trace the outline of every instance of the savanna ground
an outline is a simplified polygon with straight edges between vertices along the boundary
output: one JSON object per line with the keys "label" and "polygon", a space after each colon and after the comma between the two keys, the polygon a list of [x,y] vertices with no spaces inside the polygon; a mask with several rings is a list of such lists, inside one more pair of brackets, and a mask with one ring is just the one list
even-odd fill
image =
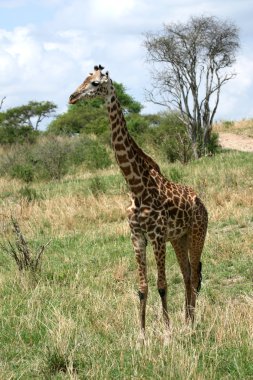
{"label": "savanna ground", "polygon": [[216,123],[214,130],[219,133],[219,141],[222,147],[230,149],[234,149],[240,151],[253,152],[253,120],[245,120],[238,122],[233,122],[229,121],[221,123]]}
{"label": "savanna ground", "polygon": [[172,248],[168,245],[167,251],[168,301],[172,327],[169,339],[165,339],[160,302],[156,286],[156,266],[150,246],[148,250],[148,272],[150,288],[147,312],[147,336],[145,345],[139,345],[137,281],[136,266],[125,215],[125,207],[129,204],[125,184],[116,166],[106,170],[89,173],[81,170],[73,176],[69,175],[60,181],[33,183],[29,188],[20,181],[0,178],[1,210],[1,241],[6,245],[6,239],[13,239],[10,223],[10,214],[17,219],[24,234],[33,248],[52,240],[43,256],[41,272],[34,276],[28,273],[20,273],[11,257],[1,251],[0,260],[1,303],[0,314],[1,325],[0,332],[0,379],[200,379],[253,379],[253,296],[252,288],[253,268],[253,153],[230,151],[225,151],[213,157],[205,157],[188,165],[160,163],[164,174],[175,181],[190,185],[198,191],[209,211],[209,228],[203,255],[203,284],[198,300],[195,329],[184,326],[184,290],[180,271]]}

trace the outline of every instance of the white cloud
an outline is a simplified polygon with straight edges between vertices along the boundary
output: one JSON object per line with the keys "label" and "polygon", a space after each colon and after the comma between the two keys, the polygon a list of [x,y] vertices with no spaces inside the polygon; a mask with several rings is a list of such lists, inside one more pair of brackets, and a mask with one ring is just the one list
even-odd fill
{"label": "white cloud", "polygon": [[108,20],[106,21],[118,19],[122,17],[127,17],[129,14],[133,9],[135,4],[134,0],[123,1],[113,0],[106,0],[108,1],[100,0],[94,0],[90,2],[90,8],[93,19],[94,18],[98,20],[106,20],[104,19]]}
{"label": "white cloud", "polygon": [[[33,28],[25,27],[27,28],[17,28],[10,32],[2,31],[0,34],[0,42],[1,46],[0,57],[0,67],[6,75],[0,77],[0,85],[3,93],[1,95],[7,97],[5,104],[8,107],[13,106],[16,102],[20,104],[32,99],[38,98],[45,100],[49,98],[56,101],[60,98],[58,93],[62,94],[63,79],[71,72],[73,65],[73,59],[71,55],[71,47],[69,44],[69,39],[62,37],[59,46],[66,46],[66,49],[53,49],[54,43],[45,43],[36,38]],[[65,54],[68,50],[70,54]]]}
{"label": "white cloud", "polygon": [[27,0],[1,0],[0,3],[0,7],[3,8],[14,8],[22,6],[26,4],[27,2]]}
{"label": "white cloud", "polygon": [[248,118],[252,118],[253,112],[253,107],[251,99],[252,90],[253,86],[253,79],[252,75],[253,69],[253,54],[247,55],[240,55],[234,67],[234,72],[237,74],[235,78],[228,82],[224,87],[222,92],[221,97],[220,105],[218,114],[220,119],[233,119]]}
{"label": "white cloud", "polygon": [[[60,110],[66,108],[68,96],[92,69],[94,64],[102,64],[109,70],[112,78],[123,83],[131,94],[138,100],[145,104],[144,91],[149,85],[150,77],[147,64],[144,63],[145,52],[142,46],[143,32],[152,30],[157,31],[161,29],[163,22],[168,22],[188,19],[191,15],[206,14],[215,14],[219,17],[233,19],[242,29],[242,36],[251,36],[253,27],[250,21],[250,12],[253,8],[252,2],[247,0],[240,2],[234,0],[214,1],[204,1],[193,0],[186,2],[182,0],[173,0],[169,2],[165,0],[130,0],[126,1],[112,0],[74,0],[70,2],[66,0],[45,0],[39,5],[49,9],[51,18],[45,19],[35,25],[27,25],[21,28],[22,20],[15,28],[8,30],[0,30],[0,69],[2,74],[0,78],[1,97],[7,96],[4,106],[9,107],[21,104],[33,99],[53,101],[59,105]],[[253,70],[252,39],[245,39],[243,43],[247,43],[247,51],[244,46],[234,71],[238,72],[237,77],[224,87],[219,108],[219,117],[230,118],[249,116],[252,111],[251,103],[253,82],[251,78]],[[32,5],[35,10],[38,3],[34,0],[9,0],[0,2],[0,7],[18,7],[27,5],[27,13]],[[148,103],[146,111],[153,111],[157,108]]]}

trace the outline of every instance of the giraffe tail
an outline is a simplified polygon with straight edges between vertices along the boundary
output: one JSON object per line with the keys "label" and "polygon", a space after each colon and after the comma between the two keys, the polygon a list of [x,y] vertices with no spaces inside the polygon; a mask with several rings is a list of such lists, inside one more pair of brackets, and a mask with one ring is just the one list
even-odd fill
{"label": "giraffe tail", "polygon": [[199,276],[199,280],[197,288],[197,293],[199,293],[201,289],[202,275],[202,264],[200,261],[199,264],[198,270]]}

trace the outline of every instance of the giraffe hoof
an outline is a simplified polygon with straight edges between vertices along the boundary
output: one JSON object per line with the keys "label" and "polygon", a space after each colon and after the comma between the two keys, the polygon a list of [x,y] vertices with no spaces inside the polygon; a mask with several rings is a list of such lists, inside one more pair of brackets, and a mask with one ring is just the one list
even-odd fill
{"label": "giraffe hoof", "polygon": [[166,289],[162,289],[164,288],[160,289],[159,287],[158,291],[160,295],[161,299],[162,298],[166,295]]}

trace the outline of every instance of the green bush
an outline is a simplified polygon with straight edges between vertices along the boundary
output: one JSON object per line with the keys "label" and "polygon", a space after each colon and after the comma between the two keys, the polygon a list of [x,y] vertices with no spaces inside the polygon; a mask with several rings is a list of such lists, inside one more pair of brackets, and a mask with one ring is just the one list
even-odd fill
{"label": "green bush", "polygon": [[27,183],[32,182],[34,178],[34,168],[29,163],[26,163],[22,164],[14,164],[10,169],[10,174],[12,178],[17,178],[22,180]]}
{"label": "green bush", "polygon": [[214,133],[211,133],[210,140],[207,146],[207,150],[209,154],[213,155],[221,151],[221,145],[219,143],[219,135],[220,134],[212,132]]}
{"label": "green bush", "polygon": [[192,157],[192,145],[190,140],[187,134],[184,124],[180,121],[175,113],[164,113],[159,115],[160,119],[156,120],[156,124],[151,130],[153,137],[153,141],[157,149],[161,151],[165,159],[171,162],[179,161],[183,163],[187,163]]}
{"label": "green bush", "polygon": [[0,161],[0,175],[8,174],[13,178],[17,178],[22,180],[27,183],[33,182],[35,175],[35,169],[31,157],[31,144],[16,144],[16,145],[5,147],[1,156]]}
{"label": "green bush", "polygon": [[37,175],[41,180],[42,178],[49,179],[54,179],[58,180],[62,178],[66,174],[68,170],[68,162],[71,149],[70,142],[60,138],[54,137],[44,139],[34,146],[32,150],[33,161],[35,166],[37,167]]}
{"label": "green bush", "polygon": [[13,178],[17,178],[22,180],[27,183],[29,183],[36,179],[38,180],[45,179],[60,179],[67,171],[68,166],[67,162],[69,154],[69,143],[56,138],[50,139],[43,138],[38,140],[38,142],[34,144],[28,144],[22,145],[18,144],[5,150],[4,154],[0,161],[0,173],[9,175]]}
{"label": "green bush", "polygon": [[0,143],[1,145],[10,144],[15,144],[20,143],[18,144],[34,143],[39,135],[39,132],[34,130],[29,126],[16,127],[15,125],[1,125],[0,128]]}
{"label": "green bush", "polygon": [[108,167],[112,164],[108,153],[105,147],[98,142],[98,141],[87,136],[80,136],[82,137],[77,137],[75,141],[73,142],[71,151],[70,156],[70,160],[74,165],[78,165],[84,163],[86,167],[90,170],[103,169]]}
{"label": "green bush", "polygon": [[95,138],[84,135],[85,136],[67,137],[62,137],[50,136],[41,138],[34,144],[16,145],[5,149],[0,159],[0,175],[8,174],[13,178],[17,178],[23,180],[26,184],[36,180],[59,180],[75,166],[82,164],[88,169],[92,171],[94,170],[108,168],[111,164],[111,159],[105,147]]}

